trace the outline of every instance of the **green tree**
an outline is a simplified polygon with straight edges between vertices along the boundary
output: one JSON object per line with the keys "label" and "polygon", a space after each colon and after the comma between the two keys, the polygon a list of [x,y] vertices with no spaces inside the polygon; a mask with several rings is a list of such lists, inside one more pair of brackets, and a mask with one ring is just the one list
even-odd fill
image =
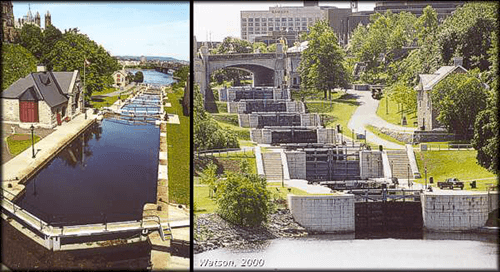
{"label": "green tree", "polygon": [[388,88],[390,97],[393,101],[402,105],[402,110],[405,109],[409,112],[416,112],[417,108],[417,94],[415,90],[401,82],[397,82]]}
{"label": "green tree", "polygon": [[63,35],[61,31],[52,25],[49,25],[43,32],[43,40],[42,53],[43,51],[42,62],[46,65],[46,67],[49,62],[47,58],[50,52],[54,47],[57,42],[62,39]]}
{"label": "green tree", "polygon": [[226,37],[223,41],[214,51],[215,54],[220,54],[241,53],[251,53],[253,52],[253,48],[251,43],[245,40],[240,39],[231,37]]}
{"label": "green tree", "polygon": [[261,42],[255,42],[252,44],[253,52],[256,53],[258,52],[263,53],[267,53],[267,45],[265,43]]}
{"label": "green tree", "polygon": [[472,140],[472,145],[477,151],[477,160],[479,164],[493,173],[498,174],[499,170],[498,157],[499,143],[500,139],[498,121],[498,89],[494,88],[489,94],[488,107],[479,113],[475,121],[474,128],[474,136]]}
{"label": "green tree", "polygon": [[25,24],[22,28],[20,33],[21,45],[31,52],[32,55],[39,59],[42,57],[43,51],[43,35],[40,28],[34,25],[30,24]]}
{"label": "green tree", "polygon": [[[45,59],[49,60],[48,69],[55,71],[70,71],[79,70],[83,81],[85,79],[86,87],[85,93],[89,98],[94,91],[100,91],[113,83],[112,73],[121,68],[116,58],[111,57],[109,53],[104,48],[93,41],[86,35],[78,33],[77,28],[64,31],[63,38],[58,41]],[[90,65],[85,68],[85,73],[83,73],[85,60],[89,61]]]}
{"label": "green tree", "polygon": [[438,29],[438,23],[437,12],[430,5],[423,9],[422,14],[417,20],[415,26],[417,32],[418,37],[419,45],[422,45],[426,43],[435,36]]}
{"label": "green tree", "polygon": [[233,131],[228,129],[222,129],[209,113],[205,111],[203,103],[203,98],[198,86],[195,84],[194,97],[194,105],[193,109],[194,113],[193,124],[194,149],[199,151],[204,150],[208,150],[230,148],[234,148],[239,147],[238,139]]}
{"label": "green tree", "polygon": [[346,79],[347,75],[346,69],[344,66],[344,53],[338,42],[336,35],[333,30],[328,24],[326,20],[321,20],[311,27],[309,33],[303,37],[308,41],[308,48],[302,52],[299,68],[299,72],[301,77],[301,88],[308,89],[316,89],[324,92],[325,100],[327,97],[327,92],[336,87],[344,87],[348,84]]}
{"label": "green tree", "polygon": [[216,204],[217,202],[217,213],[223,218],[228,221],[241,226],[245,226],[249,227],[258,226],[267,221],[267,215],[272,210],[271,193],[266,189],[267,183],[266,178],[262,178],[255,174],[246,174],[226,172],[226,178],[220,180],[217,189]]}
{"label": "green tree", "polygon": [[493,36],[492,32],[498,32],[498,11],[499,9],[498,2],[466,2],[462,7],[457,8],[453,15],[447,18],[440,27],[437,36],[438,45],[443,63],[451,64],[453,56],[463,56],[463,66],[467,69],[479,68],[482,71],[487,70],[491,64],[488,59],[486,53],[491,46]]}
{"label": "green tree", "polygon": [[437,120],[446,127],[449,132],[453,132],[465,136],[466,139],[470,139],[469,130],[474,128],[474,123],[479,112],[485,109],[487,98],[487,93],[483,84],[478,78],[478,70],[472,70],[465,74],[458,73],[450,75],[435,86],[431,93],[431,98],[433,102],[433,106],[439,114]]}
{"label": "green tree", "polygon": [[141,83],[144,81],[144,75],[142,71],[137,71],[134,76],[134,82]]}
{"label": "green tree", "polygon": [[201,183],[206,184],[209,186],[209,197],[213,197],[213,194],[216,188],[217,183],[218,179],[217,174],[217,165],[212,162],[211,161],[203,171],[200,180]]}
{"label": "green tree", "polygon": [[20,45],[16,44],[2,43],[2,90],[6,89],[13,83],[17,80],[26,76],[31,72],[35,72],[38,61],[27,49]]}

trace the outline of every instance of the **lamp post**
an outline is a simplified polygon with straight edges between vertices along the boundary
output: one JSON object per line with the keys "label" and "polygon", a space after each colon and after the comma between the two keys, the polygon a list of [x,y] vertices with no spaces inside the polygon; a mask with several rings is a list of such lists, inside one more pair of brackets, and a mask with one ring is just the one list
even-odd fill
{"label": "lamp post", "polygon": [[30,128],[31,132],[32,146],[32,158],[35,158],[34,142],[34,128],[33,123]]}

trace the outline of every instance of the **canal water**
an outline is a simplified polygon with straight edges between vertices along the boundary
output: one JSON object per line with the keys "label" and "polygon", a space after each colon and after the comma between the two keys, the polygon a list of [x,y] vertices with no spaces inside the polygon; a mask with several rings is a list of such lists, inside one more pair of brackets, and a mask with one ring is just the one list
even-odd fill
{"label": "canal water", "polygon": [[153,204],[156,200],[156,187],[158,171],[159,137],[159,127],[152,124],[135,122],[134,124],[126,121],[114,119],[104,119],[101,124],[97,123],[79,136],[65,148],[27,183],[25,192],[16,203],[22,207],[47,222],[55,226],[124,221],[141,219],[144,204],[148,202]]}
{"label": "canal water", "polygon": [[131,72],[135,75],[136,71],[142,71],[144,76],[144,82],[142,82],[146,84],[159,85],[168,85],[174,83],[175,81],[171,75],[159,72],[155,70],[148,69],[144,70],[132,69],[126,69],[126,72]]}
{"label": "canal water", "polygon": [[[498,269],[498,241],[496,235],[461,233],[419,233],[412,235],[415,239],[396,238],[366,237],[360,239],[353,234],[327,235],[311,235],[307,237],[275,239],[267,241],[261,244],[245,248],[223,248],[204,252],[194,255],[194,268],[212,269],[219,269],[223,267],[234,268],[278,269],[402,269]],[[397,237],[405,235],[394,235]]]}

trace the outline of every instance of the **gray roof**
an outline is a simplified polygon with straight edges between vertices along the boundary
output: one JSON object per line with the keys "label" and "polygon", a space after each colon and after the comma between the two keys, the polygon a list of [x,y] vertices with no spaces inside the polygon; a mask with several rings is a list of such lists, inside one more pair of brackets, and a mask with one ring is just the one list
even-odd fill
{"label": "gray roof", "polygon": [[75,72],[53,72],[53,74],[55,77],[61,88],[61,90],[64,94],[68,94],[69,90],[70,85],[71,87],[71,83],[74,73]]}
{"label": "gray roof", "polygon": [[34,90],[34,95],[35,93],[37,99],[43,100],[51,107],[53,107],[68,101],[67,97],[63,93],[59,84],[55,77],[53,72],[39,72],[35,73],[31,73],[24,78],[18,80],[10,86],[7,89],[0,93],[0,97],[5,98],[20,98],[26,91],[30,91]]}
{"label": "gray roof", "polygon": [[443,66],[441,67],[435,72],[431,75],[427,74],[421,74],[421,80],[424,80],[428,82],[426,82],[422,81],[422,86],[423,90],[431,90],[434,86],[435,85],[447,76],[454,71],[458,69],[462,70],[463,72],[467,72],[467,70],[463,67],[460,65],[456,65],[458,66]]}

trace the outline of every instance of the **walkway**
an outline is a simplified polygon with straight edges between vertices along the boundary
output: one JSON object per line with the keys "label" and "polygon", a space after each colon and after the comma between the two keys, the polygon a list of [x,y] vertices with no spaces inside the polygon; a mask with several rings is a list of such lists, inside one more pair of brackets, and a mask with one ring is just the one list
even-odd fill
{"label": "walkway", "polygon": [[121,94],[125,94],[127,92],[132,88],[139,85],[136,84],[138,83],[131,83],[124,87],[124,89],[122,90],[119,89],[119,90],[109,93],[101,95],[102,96],[110,97],[113,96],[117,96]]}
{"label": "walkway", "polygon": [[362,133],[366,130],[367,141],[371,142],[378,145],[382,145],[386,148],[393,149],[404,149],[404,146],[383,139],[379,137],[365,128],[365,125],[370,125],[381,128],[385,128],[398,131],[409,132],[414,132],[417,128],[405,127],[392,124],[384,120],[376,114],[379,101],[371,97],[371,92],[365,91],[349,90],[349,93],[354,95],[360,103],[360,105],[353,114],[348,124],[348,127],[358,133]]}
{"label": "walkway", "polygon": [[[41,167],[53,157],[57,154],[59,150],[63,148],[65,144],[69,142],[80,132],[86,127],[92,123],[97,116],[91,114],[90,108],[88,111],[88,117],[86,120],[84,114],[80,114],[69,122],[64,122],[62,125],[55,128],[56,130],[35,144],[35,153],[36,157],[32,159],[32,149],[29,148],[2,165],[2,190],[9,192],[4,196],[10,200],[24,189],[24,185],[19,183],[30,176],[37,169]],[[7,184],[11,183],[11,189]]]}

